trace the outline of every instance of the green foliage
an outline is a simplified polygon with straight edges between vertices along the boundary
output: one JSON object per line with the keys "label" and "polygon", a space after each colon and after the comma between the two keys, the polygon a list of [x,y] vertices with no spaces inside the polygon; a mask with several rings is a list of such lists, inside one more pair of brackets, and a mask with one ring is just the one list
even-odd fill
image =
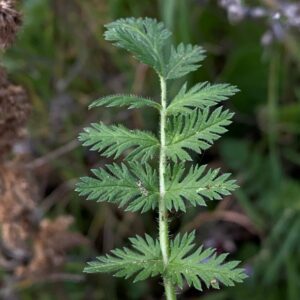
{"label": "green foliage", "polygon": [[97,261],[90,262],[83,272],[90,273],[98,273],[111,272],[116,276],[125,278],[134,277],[134,282],[140,281],[160,274],[164,274],[171,279],[172,282],[182,288],[184,280],[191,286],[192,284],[197,290],[202,290],[202,286],[201,281],[203,281],[207,287],[219,288],[220,283],[226,286],[233,286],[235,282],[242,282],[246,277],[242,269],[235,267],[240,263],[236,261],[224,263],[227,254],[216,255],[216,250],[211,248],[205,250],[201,247],[193,252],[195,246],[194,242],[195,238],[194,232],[188,234],[184,234],[181,238],[180,233],[171,243],[171,248],[169,265],[165,268],[162,261],[160,245],[158,240],[154,240],[147,234],[144,239],[138,236],[130,239],[131,245],[133,249],[126,248],[112,250],[110,254],[97,258]]}
{"label": "green foliage", "polygon": [[[147,235],[144,239],[137,237],[131,239],[133,250],[126,248],[113,250],[111,255],[107,255],[89,264],[85,271],[90,273],[101,272],[113,272],[116,276],[127,278],[133,276],[135,282],[152,276],[161,275],[164,280],[167,300],[174,299],[175,295],[172,283],[182,288],[184,281],[201,291],[203,281],[207,288],[219,288],[219,283],[230,287],[236,282],[240,282],[246,277],[242,269],[236,268],[238,262],[224,262],[227,255],[217,256],[214,249],[194,248],[195,233],[179,235],[170,243],[168,239],[168,227],[167,210],[186,211],[186,206],[206,205],[205,200],[219,200],[237,188],[235,181],[229,178],[230,174],[219,175],[220,170],[206,170],[206,166],[193,166],[186,172],[185,161],[192,159],[188,151],[200,153],[209,148],[225,131],[230,122],[234,114],[219,107],[210,112],[210,107],[215,105],[233,95],[238,91],[236,87],[225,84],[211,85],[207,83],[201,83],[188,90],[185,83],[173,101],[167,101],[167,80],[181,77],[197,69],[204,56],[202,47],[180,44],[177,48],[170,44],[170,32],[164,28],[163,24],[149,18],[141,19],[128,18],[116,21],[106,26],[105,38],[116,45],[129,51],[140,61],[149,65],[158,73],[161,85],[161,105],[149,99],[128,95],[108,96],[94,102],[90,107],[107,106],[126,106],[130,108],[152,107],[159,110],[161,119],[160,141],[153,133],[136,130],[130,130],[121,125],[92,124],[79,136],[84,145],[101,152],[103,156],[118,158],[123,154],[126,158],[126,163],[107,165],[105,169],[92,170],[94,177],[85,177],[78,183],[77,191],[89,200],[113,202],[121,207],[127,206],[127,210],[144,212],[159,208],[159,240],[154,240]],[[159,153],[159,168],[152,167],[158,163],[153,159]]]}
{"label": "green foliage", "polygon": [[84,272],[89,273],[96,273],[111,272],[116,275],[114,276],[128,278],[135,275],[134,282],[140,281],[157,275],[162,273],[163,269],[163,265],[161,257],[160,246],[158,241],[154,241],[149,235],[145,235],[145,240],[138,236],[130,239],[130,241],[134,250],[133,250],[127,248],[111,250],[112,255],[107,255],[102,257],[98,257],[96,261],[88,263],[89,266],[84,269]]}
{"label": "green foliage", "polygon": [[159,110],[160,110],[161,106],[161,105],[156,102],[152,100],[137,96],[133,95],[112,95],[96,100],[88,107],[91,108],[103,106],[111,107],[120,106],[118,107],[128,106],[129,109],[137,108],[141,108],[145,106],[147,106],[155,108]]}
{"label": "green foliage", "polygon": [[165,78],[168,79],[174,79],[182,77],[191,72],[196,70],[200,67],[199,63],[204,59],[204,54],[203,56],[204,51],[201,47],[197,46],[189,45],[185,45],[181,43],[176,49],[173,45],[171,48],[170,58],[167,67]]}
{"label": "green foliage", "polygon": [[134,148],[127,156],[128,159],[140,159],[144,162],[151,158],[153,158],[159,148],[159,143],[157,139],[153,134],[136,130],[130,130],[121,125],[106,126],[103,122],[98,124],[94,123],[89,127],[85,128],[83,133],[81,133],[79,139],[83,144],[85,146],[91,147],[91,150],[102,152],[102,156],[118,158],[127,150]]}
{"label": "green foliage", "polygon": [[148,18],[142,19],[129,18],[125,19],[120,19],[107,25],[106,26],[107,30],[105,33],[105,39],[113,42],[117,46],[125,49],[133,54],[141,62],[151,66],[155,69],[158,74],[163,75],[165,71],[164,55],[162,50],[171,34],[164,26],[162,23],[159,23],[155,20]]}
{"label": "green foliage", "polygon": [[167,148],[166,150],[167,156],[175,162],[179,160],[193,160],[187,150],[192,150],[198,153],[201,153],[209,148],[215,140],[219,138],[221,134],[226,132],[225,126],[231,124],[232,113],[219,107],[211,113],[210,113],[209,109],[199,110],[194,110],[189,114],[181,114],[171,117],[169,120],[167,132]]}
{"label": "green foliage", "polygon": [[[159,193],[158,176],[156,170],[153,170],[150,165],[146,164],[142,166],[136,163],[129,163],[129,168],[124,164],[119,165],[115,164],[106,166],[107,171],[104,168],[91,170],[96,178],[88,177],[83,177],[77,186],[76,190],[82,196],[87,196],[87,200],[95,200],[99,202],[106,201],[117,204],[121,207],[128,206],[127,211],[138,211],[147,212],[148,210],[156,208],[159,200]],[[173,167],[169,166],[166,173],[170,175],[166,183],[166,193],[165,197],[166,205],[169,210],[179,210],[186,211],[185,199],[194,206],[199,205],[205,206],[205,198],[212,200],[221,200],[222,196],[229,195],[231,191],[237,188],[234,180],[228,180],[230,174],[219,175],[219,169],[213,170],[209,169],[205,174],[206,165],[191,167],[187,174],[184,175],[185,169],[183,164],[178,164]]]}
{"label": "green foliage", "polygon": [[189,113],[195,108],[199,108],[204,109],[215,105],[222,101],[227,100],[231,96],[232,96],[239,91],[236,87],[228,84],[216,84],[212,85],[207,82],[203,82],[205,83],[200,83],[191,88],[187,91],[187,84],[185,83],[180,90],[168,107],[168,114],[172,114],[183,113],[185,112]]}
{"label": "green foliage", "polygon": [[156,72],[161,76],[167,79],[176,79],[196,70],[200,67],[199,63],[204,59],[204,50],[198,46],[179,44],[176,48],[168,43],[171,33],[165,28],[163,24],[149,18],[142,19],[128,18],[126,19],[121,19],[106,25],[105,39],[114,42],[115,45],[132,53],[141,62],[153,67]]}
{"label": "green foliage", "polygon": [[[254,226],[252,234],[235,237],[236,225],[228,238],[236,238],[239,258],[245,257],[253,269],[251,279],[244,285],[199,296],[200,299],[246,300],[298,300],[300,293],[300,257],[296,242],[286,255],[285,246],[294,230],[293,220],[300,219],[296,207],[299,203],[300,190],[291,197],[291,187],[283,188],[282,194],[277,191],[278,183],[270,183],[273,174],[266,140],[268,133],[267,116],[272,115],[271,106],[266,107],[269,69],[268,59],[274,47],[266,52],[259,42],[264,26],[261,22],[239,22],[235,27],[226,22],[226,14],[216,7],[217,1],[206,1],[209,5],[198,5],[201,1],[160,0],[168,17],[167,28],[173,30],[173,41],[183,41],[189,43],[202,40],[207,48],[209,60],[200,63],[205,67],[191,77],[194,83],[210,78],[236,84],[244,91],[234,98],[234,104],[224,103],[242,114],[230,128],[234,133],[221,140],[211,154],[195,155],[198,164],[211,159],[223,162],[241,180],[242,188],[234,195],[243,211]],[[88,95],[106,95],[116,78],[128,84],[132,77],[128,68],[131,61],[125,53],[113,47],[106,47],[105,42],[99,39],[103,22],[109,18],[132,15],[164,15],[152,1],[107,1],[105,7],[92,1],[65,1],[59,1],[58,7],[48,0],[27,0],[20,3],[25,22],[14,45],[2,58],[3,64],[7,67],[12,81],[23,86],[30,92],[33,108],[30,131],[37,146],[36,155],[43,155],[71,139],[79,124],[96,113],[87,113],[82,107]],[[281,166],[284,172],[280,182],[291,179],[299,186],[300,140],[296,132],[300,133],[300,87],[295,84],[299,71],[296,65],[299,59],[299,35],[294,35],[293,41],[296,48],[290,47],[289,39],[284,39],[279,71],[271,72],[281,78],[275,87],[279,101],[277,108],[277,125],[272,130],[278,131],[277,149]],[[66,283],[63,294],[73,300],[86,298],[117,299],[114,280],[90,280],[80,282]],[[55,184],[64,179],[77,177],[91,160],[82,157],[86,152],[77,150],[53,161],[57,176]],[[93,230],[106,224],[101,221],[107,209],[92,210],[78,215],[78,204],[75,200],[65,208],[76,215],[76,228],[86,231],[86,223],[91,222]],[[21,299],[37,298],[43,300],[56,298],[55,290],[47,289],[44,284],[35,284],[19,291]],[[133,285],[127,283],[119,287],[118,293],[129,299],[142,299],[148,283]],[[72,104],[63,105],[63,120],[57,123],[57,113],[54,109],[54,123],[49,121],[50,106],[57,107],[66,97],[60,97],[61,87],[76,100]],[[286,209],[292,209],[293,217],[282,225],[282,230],[265,249],[263,245],[286,213]],[[147,70],[143,95],[157,95],[152,76]],[[229,224],[212,222],[198,229],[197,243],[203,242],[200,233],[209,228],[226,229]],[[143,115],[147,117],[147,128],[154,128],[157,118],[151,118],[155,112],[145,107]],[[111,112],[101,107],[98,112],[109,122],[114,119],[115,111]],[[247,158],[242,154],[236,144],[229,143],[229,136],[234,136],[242,147],[247,146]],[[207,210],[203,207],[189,208],[190,204],[185,202],[190,216]],[[189,217],[182,213],[172,214],[172,218],[179,218],[178,223],[189,222]],[[82,264],[77,259],[71,261],[73,272],[80,272]],[[148,230],[151,225],[151,213],[142,216]],[[220,156],[223,143],[230,144],[226,147],[229,157]],[[272,276],[265,285],[262,279],[268,272],[272,268]],[[255,264],[251,258],[259,253],[264,259]],[[124,113],[121,118],[132,125],[130,114]],[[172,83],[172,91],[175,86],[180,89],[182,81]],[[58,77],[58,91],[56,85],[48,84]],[[297,296],[290,295],[294,283]],[[122,231],[114,232],[117,242]],[[100,162],[100,166],[110,160],[103,158]],[[197,298],[194,291],[187,294]],[[130,82],[123,92],[130,90]],[[290,263],[296,271],[290,272]],[[120,76],[116,76],[116,72],[125,72]],[[194,86],[189,82],[186,90]],[[88,208],[94,207],[94,203],[89,203]],[[100,55],[94,54],[102,48]],[[109,204],[116,212],[114,204]],[[258,267],[261,275],[257,277]],[[59,201],[56,206],[61,210]],[[87,207],[83,202],[80,207]],[[128,286],[128,293],[123,290]],[[137,230],[133,225],[131,231]],[[42,36],[40,28],[44,28]],[[217,203],[212,202],[210,207]],[[57,211],[52,209],[51,214]]]}
{"label": "green foliage", "polygon": [[81,181],[78,183],[76,191],[80,193],[83,196],[87,196],[87,200],[95,200],[99,202],[106,201],[119,204],[120,208],[128,204],[127,211],[134,211],[141,210],[145,212],[156,207],[158,202],[158,178],[156,170],[154,170],[147,164],[143,166],[136,163],[131,163],[129,169],[125,164],[117,165],[118,164],[107,165],[105,170],[104,168],[91,170],[96,178],[86,177],[81,178]]}
{"label": "green foliage", "polygon": [[244,270],[240,268],[236,268],[239,263],[238,261],[234,261],[223,263],[227,256],[227,254],[216,255],[216,250],[211,248],[204,250],[202,246],[196,250],[194,242],[195,238],[194,232],[189,234],[185,234],[181,237],[179,234],[171,244],[170,262],[167,271],[167,275],[171,278],[172,282],[182,288],[183,286],[183,277],[191,287],[192,284],[197,290],[202,290],[202,286],[201,281],[203,281],[207,288],[213,287],[218,289],[220,282],[226,286],[233,286],[235,282],[242,282],[247,277],[244,273]]}
{"label": "green foliage", "polygon": [[219,175],[219,169],[214,170],[210,169],[205,173],[206,165],[198,166],[192,166],[185,175],[185,169],[183,164],[178,164],[171,168],[170,165],[167,169],[167,174],[170,174],[166,183],[166,193],[165,197],[166,205],[170,211],[173,207],[176,211],[179,210],[186,211],[186,206],[184,200],[188,201],[192,206],[200,205],[205,206],[205,198],[212,200],[221,200],[223,196],[230,195],[230,192],[237,188],[234,180],[228,179],[230,174]]}

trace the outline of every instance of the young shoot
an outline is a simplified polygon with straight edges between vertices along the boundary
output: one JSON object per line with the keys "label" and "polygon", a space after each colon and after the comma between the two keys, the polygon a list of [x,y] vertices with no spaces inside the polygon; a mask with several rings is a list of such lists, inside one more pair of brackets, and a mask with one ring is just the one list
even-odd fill
{"label": "young shoot", "polygon": [[152,133],[138,130],[130,130],[121,125],[107,125],[101,122],[92,124],[80,135],[80,141],[92,150],[101,152],[102,156],[115,158],[124,157],[124,162],[120,164],[113,163],[102,168],[92,170],[93,176],[81,178],[76,190],[89,200],[112,202],[128,211],[145,213],[151,210],[157,210],[159,215],[158,222],[159,227],[158,238],[153,238],[146,234],[142,237],[136,236],[130,239],[131,248],[116,249],[88,264],[84,271],[88,273],[110,272],[119,277],[132,277],[135,282],[155,276],[161,276],[164,285],[166,300],[176,300],[176,289],[182,289],[186,283],[201,291],[205,287],[218,289],[220,285],[230,286],[243,281],[246,277],[244,270],[238,267],[239,261],[225,262],[227,254],[217,255],[215,249],[195,246],[195,232],[179,234],[170,240],[168,216],[170,212],[179,211],[185,212],[188,206],[206,206],[206,201],[217,200],[230,194],[237,186],[235,180],[230,179],[230,174],[221,174],[219,169],[213,170],[203,165],[195,165],[186,169],[185,163],[192,160],[192,152],[200,154],[208,148],[227,131],[226,127],[231,123],[233,113],[223,109],[220,104],[238,91],[237,87],[227,84],[210,84],[206,82],[190,87],[186,83],[182,85],[177,95],[171,100],[168,94],[168,84],[170,80],[178,79],[199,68],[204,58],[204,50],[198,46],[180,44],[175,47],[170,42],[171,33],[161,23],[149,18],[125,18],[106,25],[105,39],[115,45],[128,51],[139,61],[150,66],[157,73],[161,91],[160,103],[153,100],[135,95],[113,95],[97,100],[91,104],[92,108],[103,106],[137,108],[152,107],[160,116],[159,137]]}

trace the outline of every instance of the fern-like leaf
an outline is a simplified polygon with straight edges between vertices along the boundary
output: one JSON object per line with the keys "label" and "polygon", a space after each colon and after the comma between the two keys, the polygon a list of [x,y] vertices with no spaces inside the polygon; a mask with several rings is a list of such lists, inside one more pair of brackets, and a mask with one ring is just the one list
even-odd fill
{"label": "fern-like leaf", "polygon": [[158,178],[156,170],[153,170],[147,163],[143,166],[136,163],[131,163],[129,168],[123,163],[120,165],[114,164],[106,166],[106,169],[97,169],[91,170],[96,177],[83,177],[77,185],[76,191],[82,196],[87,196],[87,200],[95,200],[99,202],[106,201],[116,203],[121,207],[128,206],[127,211],[140,211],[145,212],[156,207],[158,203]]}
{"label": "fern-like leaf", "polygon": [[88,267],[84,268],[84,272],[89,273],[97,273],[110,272],[116,274],[114,276],[128,278],[134,276],[134,282],[140,281],[160,274],[163,272],[163,264],[161,256],[160,246],[158,241],[152,239],[149,235],[145,235],[144,239],[138,236],[130,239],[133,249],[124,248],[111,251],[112,254],[100,257],[98,257],[96,261],[88,263]]}
{"label": "fern-like leaf", "polygon": [[160,110],[161,106],[160,104],[150,99],[145,98],[133,95],[110,95],[94,101],[89,107],[90,108],[98,107],[103,106],[110,107],[114,107],[118,106],[119,107],[128,106],[129,109],[138,108],[140,108],[146,106],[152,107],[157,109]]}
{"label": "fern-like leaf", "polygon": [[227,110],[222,111],[222,108],[219,107],[210,114],[209,109],[206,109],[202,111],[196,110],[189,114],[184,115],[173,116],[168,123],[167,134],[167,144],[166,153],[169,158],[176,162],[178,160],[191,160],[191,157],[187,151],[187,149],[200,153],[210,147],[213,142],[219,138],[221,134],[225,133],[228,130],[224,127],[231,124],[231,119],[234,115]]}
{"label": "fern-like leaf", "polygon": [[80,134],[79,139],[83,144],[85,146],[91,147],[91,150],[102,152],[102,156],[118,158],[124,151],[131,150],[131,151],[127,156],[128,159],[140,159],[144,162],[151,158],[153,158],[159,148],[159,142],[155,136],[151,133],[138,130],[130,130],[121,125],[116,125],[108,126],[102,123],[95,123],[91,124],[91,127],[85,128],[83,133]]}
{"label": "fern-like leaf", "polygon": [[129,51],[140,61],[153,67],[159,75],[163,75],[165,67],[164,65],[163,48],[171,34],[162,24],[153,19],[147,18],[141,19],[143,18],[134,19],[136,18],[127,18],[125,19],[120,19],[107,25],[106,26],[107,30],[105,33],[105,39],[114,42],[115,45]]}
{"label": "fern-like leaf", "polygon": [[204,109],[212,106],[217,104],[222,101],[227,100],[231,96],[235,94],[239,91],[236,86],[228,85],[230,84],[216,84],[212,85],[207,82],[203,82],[205,83],[200,83],[187,90],[187,84],[185,83],[180,90],[168,107],[167,111],[170,115],[172,114],[183,113],[185,112],[190,113],[191,109],[196,108]]}
{"label": "fern-like leaf", "polygon": [[184,280],[188,283],[189,286],[193,286],[202,292],[202,283],[203,281],[207,288],[219,288],[220,283],[226,286],[232,286],[236,283],[242,282],[247,276],[242,268],[236,268],[239,263],[238,261],[224,262],[228,254],[216,255],[216,249],[209,248],[204,250],[202,246],[196,250],[194,242],[195,238],[195,232],[191,233],[182,235],[184,236],[177,235],[175,239],[171,243],[171,250],[169,264],[167,270],[167,275],[173,283],[182,288]]}
{"label": "fern-like leaf", "polygon": [[229,179],[230,173],[219,175],[220,170],[216,169],[214,170],[210,169],[205,173],[206,167],[205,165],[199,166],[192,166],[186,174],[185,173],[184,164],[177,164],[172,168],[169,166],[166,173],[171,175],[167,178],[165,199],[167,208],[170,210],[175,209],[176,211],[181,210],[185,212],[186,208],[185,201],[194,206],[199,205],[206,206],[205,199],[213,200],[221,200],[223,196],[231,195],[229,194],[238,187],[235,180]]}
{"label": "fern-like leaf", "polygon": [[171,48],[170,58],[167,66],[165,78],[168,79],[174,79],[182,77],[191,72],[196,70],[200,67],[200,63],[205,57],[203,48],[199,46],[185,45],[181,43],[175,48],[173,45]]}
{"label": "fern-like leaf", "polygon": [[[109,255],[98,257],[96,261],[90,262],[84,271],[88,273],[112,272],[118,277],[134,277],[134,281],[144,280],[149,277],[160,275],[163,280],[167,297],[175,298],[174,284],[182,288],[184,283],[201,290],[204,284],[208,287],[219,288],[219,284],[231,286],[247,277],[236,261],[225,262],[226,254],[217,255],[214,249],[194,248],[195,233],[179,235],[170,243],[168,237],[168,210],[185,211],[187,205],[205,205],[205,200],[218,200],[227,195],[237,187],[234,180],[230,179],[228,174],[219,174],[219,170],[206,169],[206,166],[194,166],[185,171],[185,160],[191,160],[190,151],[201,153],[208,148],[227,130],[226,126],[230,124],[233,114],[219,107],[210,112],[210,108],[231,96],[238,91],[236,87],[225,84],[211,85],[205,82],[188,89],[185,83],[173,101],[167,103],[168,88],[167,81],[182,77],[199,68],[204,56],[204,50],[198,46],[180,44],[176,47],[172,46],[169,38],[171,34],[161,23],[149,18],[125,18],[106,25],[105,39],[111,41],[117,46],[132,53],[135,58],[153,68],[159,76],[161,88],[161,105],[150,99],[132,95],[113,95],[94,101],[89,108],[103,106],[114,107],[118,106],[131,108],[151,107],[160,111],[160,140],[153,133],[136,130],[131,130],[121,125],[106,125],[102,123],[95,123],[84,129],[79,138],[83,144],[107,157],[119,158],[122,154],[127,159],[126,163],[108,165],[104,168],[92,170],[94,176],[82,178],[76,188],[80,195],[86,196],[88,200],[112,202],[131,211],[145,212],[157,208],[159,216],[159,240],[155,240],[147,235],[143,238],[137,236],[131,239],[131,248],[113,249]],[[147,162],[159,152],[158,167],[154,170]]]}

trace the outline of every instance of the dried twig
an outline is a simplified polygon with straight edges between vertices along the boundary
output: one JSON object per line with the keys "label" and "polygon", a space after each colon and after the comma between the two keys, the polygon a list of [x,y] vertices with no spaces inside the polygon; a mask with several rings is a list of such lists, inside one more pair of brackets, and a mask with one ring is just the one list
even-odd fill
{"label": "dried twig", "polygon": [[188,223],[184,226],[183,231],[189,231],[193,229],[193,228],[197,228],[201,227],[201,225],[208,222],[219,221],[225,221],[229,222],[234,223],[244,228],[248,231],[254,234],[256,234],[257,233],[252,224],[247,216],[241,213],[233,211],[223,210],[217,210],[213,212],[206,212],[198,214],[192,221]]}
{"label": "dried twig", "polygon": [[73,179],[68,181],[67,181],[62,184],[55,189],[52,193],[45,198],[44,199],[39,208],[45,214],[56,202],[60,201],[60,205],[61,204],[61,200],[62,202],[63,200],[65,205],[65,201],[64,201],[66,194],[67,194],[72,190],[73,190],[77,181],[77,179]]}
{"label": "dried twig", "polygon": [[79,146],[79,142],[77,140],[73,140],[68,143],[49,153],[42,157],[36,159],[26,164],[26,168],[31,169],[33,169],[41,167],[46,164],[72,151],[78,147]]}

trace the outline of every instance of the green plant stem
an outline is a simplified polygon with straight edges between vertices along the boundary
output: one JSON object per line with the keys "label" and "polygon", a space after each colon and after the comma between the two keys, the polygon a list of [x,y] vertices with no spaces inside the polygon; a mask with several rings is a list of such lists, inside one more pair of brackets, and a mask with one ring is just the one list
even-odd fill
{"label": "green plant stem", "polygon": [[[161,91],[161,107],[162,105],[160,116],[160,141],[161,145],[160,149],[159,166],[159,184],[160,190],[159,213],[159,238],[162,255],[163,259],[164,267],[167,268],[169,261],[169,239],[168,218],[167,211],[164,198],[165,196],[165,181],[166,159],[166,155],[165,151],[166,143],[166,118],[167,96],[167,89],[166,82],[164,78],[160,77]],[[176,297],[173,286],[169,279],[164,276],[163,278],[166,297],[167,300],[175,300]]]}
{"label": "green plant stem", "polygon": [[275,48],[273,51],[270,62],[269,72],[268,91],[268,112],[269,116],[268,133],[268,143],[270,154],[270,159],[272,170],[273,168],[272,176],[275,182],[279,182],[280,178],[280,163],[278,149],[277,145],[278,135],[278,113],[279,81],[280,65],[279,67],[280,59],[280,53],[278,48]]}

